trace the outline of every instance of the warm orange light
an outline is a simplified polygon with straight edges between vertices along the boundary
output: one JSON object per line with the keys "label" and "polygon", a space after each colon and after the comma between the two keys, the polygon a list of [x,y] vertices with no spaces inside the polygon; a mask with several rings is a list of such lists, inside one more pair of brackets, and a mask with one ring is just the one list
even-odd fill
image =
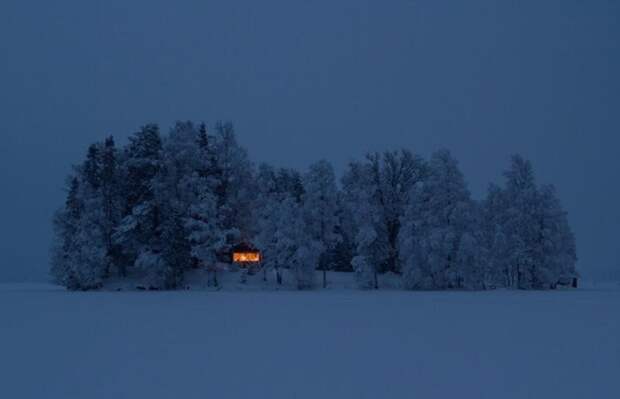
{"label": "warm orange light", "polygon": [[260,262],[260,253],[258,252],[234,252],[233,255],[233,260],[234,262],[243,263],[253,263]]}

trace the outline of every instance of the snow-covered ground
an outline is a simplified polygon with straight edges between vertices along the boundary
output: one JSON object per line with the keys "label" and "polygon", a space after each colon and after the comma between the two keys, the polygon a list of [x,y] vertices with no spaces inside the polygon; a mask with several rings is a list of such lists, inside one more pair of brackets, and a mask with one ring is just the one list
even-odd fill
{"label": "snow-covered ground", "polygon": [[620,398],[620,290],[617,286],[548,292],[407,292],[396,290],[366,292],[340,288],[308,292],[251,290],[247,291],[104,292],[70,293],[50,285],[0,285],[0,398],[422,398]]}

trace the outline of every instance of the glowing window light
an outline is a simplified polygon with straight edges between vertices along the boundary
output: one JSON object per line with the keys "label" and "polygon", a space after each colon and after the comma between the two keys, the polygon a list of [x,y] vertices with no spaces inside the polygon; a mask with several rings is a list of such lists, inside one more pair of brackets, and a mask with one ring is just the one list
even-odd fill
{"label": "glowing window light", "polygon": [[239,263],[253,263],[260,262],[261,259],[260,252],[234,252],[233,255],[233,261]]}

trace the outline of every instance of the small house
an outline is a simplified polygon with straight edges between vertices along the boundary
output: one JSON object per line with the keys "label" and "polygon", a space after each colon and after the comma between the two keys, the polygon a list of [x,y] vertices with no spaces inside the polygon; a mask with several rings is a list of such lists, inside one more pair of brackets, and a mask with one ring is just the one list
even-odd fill
{"label": "small house", "polygon": [[261,253],[258,249],[251,245],[246,243],[242,243],[235,246],[232,250],[232,262],[242,267],[249,267],[260,263],[262,259]]}

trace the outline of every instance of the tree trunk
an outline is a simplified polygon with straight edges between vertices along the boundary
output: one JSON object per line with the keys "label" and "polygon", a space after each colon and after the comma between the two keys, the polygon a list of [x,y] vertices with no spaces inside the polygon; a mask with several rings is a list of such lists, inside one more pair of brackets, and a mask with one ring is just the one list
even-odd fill
{"label": "tree trunk", "polygon": [[379,289],[378,282],[378,274],[376,270],[374,273],[374,289],[378,290]]}

